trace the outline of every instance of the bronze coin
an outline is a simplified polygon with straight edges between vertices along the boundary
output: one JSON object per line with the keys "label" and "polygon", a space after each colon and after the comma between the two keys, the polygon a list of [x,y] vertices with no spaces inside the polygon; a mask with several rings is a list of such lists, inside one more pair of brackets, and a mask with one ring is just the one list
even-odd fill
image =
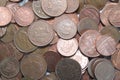
{"label": "bronze coin", "polygon": [[93,19],[89,17],[84,17],[86,18],[82,18],[79,23],[78,26],[78,30],[79,34],[81,34],[85,31],[90,29],[94,30],[98,30],[98,25]]}
{"label": "bronze coin", "polygon": [[105,26],[111,25],[109,22],[108,18],[111,11],[117,4],[118,3],[112,3],[108,2],[105,6],[100,14],[100,18],[102,22]]}
{"label": "bronze coin", "polygon": [[16,76],[19,72],[19,63],[17,59],[13,57],[8,57],[10,58],[7,58],[1,61],[0,67],[0,71],[2,75],[3,76],[7,78],[12,78]]}
{"label": "bronze coin", "polygon": [[32,6],[34,13],[39,17],[45,19],[50,18],[50,16],[49,16],[44,12],[42,8],[41,3],[42,0],[37,0],[39,1],[33,1]]}
{"label": "bronze coin", "polygon": [[34,14],[32,10],[28,7],[22,6],[24,7],[20,7],[15,13],[15,19],[16,23],[20,25],[21,26],[27,26],[31,24],[33,22],[34,18]]}
{"label": "bronze coin", "polygon": [[114,39],[110,36],[106,35],[102,35],[98,37],[96,41],[96,48],[99,53],[104,56],[109,56],[115,53],[116,49],[116,43]]}
{"label": "bronze coin", "polygon": [[120,71],[119,70],[115,70],[115,76],[114,80],[120,80]]}
{"label": "bronze coin", "polygon": [[7,4],[8,0],[0,0],[0,6],[5,6]]}
{"label": "bronze coin", "polygon": [[48,72],[54,72],[55,70],[56,65],[61,58],[61,55],[56,52],[50,51],[48,51],[43,55],[47,63],[47,68]]}
{"label": "bronze coin", "polygon": [[7,7],[0,7],[0,26],[4,26],[10,23],[11,19],[12,19],[12,15],[10,11]]}
{"label": "bronze coin", "polygon": [[65,12],[67,13],[71,13],[74,12],[78,9],[79,5],[79,0],[67,0],[67,8]]}
{"label": "bronze coin", "polygon": [[54,35],[53,30],[50,24],[49,25],[46,21],[42,20],[38,20],[40,21],[37,21],[31,24],[31,25],[28,29],[28,36],[30,40],[34,45],[41,46],[45,46],[49,44],[53,39],[54,36],[53,33]]}
{"label": "bronze coin", "polygon": [[41,2],[42,8],[45,13],[50,16],[59,16],[64,13],[67,8],[67,1],[65,0],[41,0]]}
{"label": "bronze coin", "polygon": [[7,31],[7,27],[0,27],[0,37],[4,36],[5,35]]}
{"label": "bronze coin", "polygon": [[58,77],[59,78],[62,80],[80,80],[81,78],[81,65],[80,67],[79,63],[72,59],[64,58],[65,59],[61,59],[58,63],[56,67],[56,71],[55,69],[56,74]]}
{"label": "bronze coin", "polygon": [[94,6],[90,5],[87,5],[83,8],[82,8],[79,14],[80,14],[80,20],[85,17],[88,17],[93,18],[94,22],[95,21],[98,25],[100,21],[100,15],[98,9],[97,10]]}
{"label": "bronze coin", "polygon": [[27,29],[29,28],[21,28],[21,29],[17,31],[14,37],[14,43],[17,49],[21,51],[21,52],[28,53],[33,51],[38,48],[35,46],[29,41],[28,36]]}
{"label": "bronze coin", "polygon": [[97,51],[95,46],[96,40],[96,39],[100,34],[98,31],[94,30],[88,30],[84,32],[79,39],[79,46],[80,50],[84,53],[83,54],[89,57],[96,57],[100,55]]}
{"label": "bronze coin", "polygon": [[44,76],[44,75],[46,72],[47,68],[47,64],[45,60],[41,55],[35,54],[32,54],[28,55],[24,56],[24,57],[21,61],[21,63],[20,68],[22,73],[24,77],[28,77],[35,80],[39,79]]}

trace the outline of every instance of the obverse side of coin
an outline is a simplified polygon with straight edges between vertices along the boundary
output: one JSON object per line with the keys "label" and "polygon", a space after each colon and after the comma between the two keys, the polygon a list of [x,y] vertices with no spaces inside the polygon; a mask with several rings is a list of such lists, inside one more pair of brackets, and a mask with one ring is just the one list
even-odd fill
{"label": "obverse side of coin", "polygon": [[98,37],[96,41],[96,48],[98,52],[102,55],[107,56],[109,56],[115,53],[116,49],[116,43],[114,39],[110,36],[106,35],[102,35]]}
{"label": "obverse side of coin", "polygon": [[74,38],[69,40],[60,39],[58,40],[57,45],[57,49],[58,51],[61,55],[69,57],[70,56],[74,55],[78,48],[78,43],[76,39]]}
{"label": "obverse side of coin", "polygon": [[0,37],[4,36],[6,34],[7,28],[8,27],[1,27],[0,30]]}
{"label": "obverse side of coin", "polygon": [[41,46],[45,46],[49,44],[53,39],[54,35],[53,37],[54,32],[53,34],[53,30],[51,26],[51,25],[46,22],[42,20],[38,20],[40,21],[35,22],[32,24],[31,25],[28,29],[28,36],[30,40],[34,45]]}
{"label": "obverse side of coin", "polygon": [[81,78],[81,65],[80,67],[79,63],[72,59],[68,59],[66,58],[61,60],[60,60],[57,65],[56,67],[56,71],[55,71],[58,77],[62,80],[80,80]]}
{"label": "obverse side of coin", "polygon": [[24,77],[28,77],[35,80],[39,79],[44,76],[44,75],[46,72],[47,68],[47,64],[44,58],[43,57],[43,56],[36,54],[29,54],[31,55],[27,55],[22,59],[20,67],[21,71],[24,76]]}
{"label": "obverse side of coin", "polygon": [[39,1],[33,1],[32,6],[34,13],[39,17],[44,19],[49,18],[51,17],[47,15],[43,10],[41,4],[41,0],[37,0]]}
{"label": "obverse side of coin", "polygon": [[65,12],[67,13],[71,13],[74,12],[78,9],[79,5],[79,0],[67,0],[67,8]]}
{"label": "obverse side of coin", "polygon": [[0,71],[2,75],[3,76],[7,78],[11,78],[16,76],[19,72],[19,63],[17,59],[13,57],[10,57],[5,59],[1,62],[0,67]]}
{"label": "obverse side of coin", "polygon": [[32,44],[29,40],[28,37],[27,28],[23,28],[19,30],[18,30],[14,37],[14,43],[17,49],[21,51],[21,52],[25,52],[26,53],[34,51],[37,47]]}
{"label": "obverse side of coin", "polygon": [[79,46],[80,50],[84,53],[83,54],[89,57],[96,57],[100,55],[97,51],[95,45],[96,39],[100,34],[98,31],[94,30],[88,30],[84,32],[79,39]]}
{"label": "obverse side of coin", "polygon": [[67,8],[67,1],[65,0],[42,0],[41,3],[43,11],[50,16],[59,16],[64,13]]}

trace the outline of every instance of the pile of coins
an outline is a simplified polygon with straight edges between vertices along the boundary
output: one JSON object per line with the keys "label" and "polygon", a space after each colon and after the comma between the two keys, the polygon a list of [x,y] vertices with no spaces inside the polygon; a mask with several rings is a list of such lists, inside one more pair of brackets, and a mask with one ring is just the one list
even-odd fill
{"label": "pile of coins", "polygon": [[120,80],[120,34],[120,5],[119,0],[61,0],[1,0],[0,3],[0,80]]}

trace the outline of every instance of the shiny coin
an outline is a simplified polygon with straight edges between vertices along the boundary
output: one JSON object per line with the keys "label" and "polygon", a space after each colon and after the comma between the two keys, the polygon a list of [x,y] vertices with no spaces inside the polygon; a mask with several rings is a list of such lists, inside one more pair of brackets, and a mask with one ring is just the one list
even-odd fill
{"label": "shiny coin", "polygon": [[68,56],[66,57],[74,55],[78,48],[78,43],[76,39],[74,38],[69,40],[60,39],[58,40],[57,45],[57,49],[60,54],[64,56]]}
{"label": "shiny coin", "polygon": [[38,21],[33,23],[28,29],[28,36],[30,40],[34,45],[41,46],[45,46],[49,44],[53,39],[54,36],[53,33],[54,35],[53,30],[51,26],[52,25],[50,25],[46,22],[42,20],[40,20]]}
{"label": "shiny coin", "polygon": [[0,30],[0,37],[4,36],[6,34],[7,28],[8,27],[1,27]]}

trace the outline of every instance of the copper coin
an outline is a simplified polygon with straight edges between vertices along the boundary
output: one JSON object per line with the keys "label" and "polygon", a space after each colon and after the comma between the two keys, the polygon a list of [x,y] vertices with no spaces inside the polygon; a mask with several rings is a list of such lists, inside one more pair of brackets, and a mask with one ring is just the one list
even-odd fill
{"label": "copper coin", "polygon": [[116,27],[112,26],[107,26],[103,28],[100,32],[102,35],[106,35],[105,34],[110,36],[115,39],[116,42],[118,43],[120,40],[120,35],[119,31]]}
{"label": "copper coin", "polygon": [[78,43],[76,39],[74,38],[69,40],[60,39],[58,40],[57,45],[57,49],[60,54],[64,56],[68,56],[66,57],[74,55],[78,48]]}
{"label": "copper coin", "polygon": [[24,76],[24,77],[28,77],[35,80],[39,79],[43,76],[44,76],[45,73],[47,69],[47,64],[45,60],[41,55],[35,54],[29,54],[31,55],[27,55],[22,59],[20,67],[21,71]]}
{"label": "copper coin", "polygon": [[29,8],[24,6],[20,8],[15,12],[15,19],[16,23],[20,25],[21,26],[27,26],[31,24],[33,22],[34,18],[34,14],[32,10]]}
{"label": "copper coin", "polygon": [[94,22],[95,21],[98,25],[100,21],[100,15],[98,9],[97,10],[94,6],[90,5],[87,5],[83,8],[82,8],[79,14],[80,14],[80,20],[85,17],[88,17],[93,18]]}
{"label": "copper coin", "polygon": [[19,30],[18,30],[14,37],[14,43],[17,49],[21,51],[21,52],[25,52],[26,53],[34,51],[34,50],[38,48],[32,44],[29,40],[28,37],[27,28],[23,28]]}
{"label": "copper coin", "polygon": [[51,17],[49,16],[44,12],[42,8],[41,3],[42,0],[37,0],[39,1],[33,1],[32,6],[34,13],[39,17],[44,19],[49,18]]}
{"label": "copper coin", "polygon": [[50,51],[48,51],[43,55],[47,63],[47,68],[48,72],[54,72],[55,70],[56,65],[61,58],[61,55],[56,52]]}
{"label": "copper coin", "polygon": [[4,36],[5,35],[7,31],[7,27],[0,27],[0,37]]}
{"label": "copper coin", "polygon": [[74,37],[77,31],[77,27],[75,23],[74,24],[73,20],[70,19],[69,16],[65,15],[63,15],[61,16],[57,18],[56,18],[54,26],[55,26],[55,29],[57,33],[61,38],[66,39],[70,39]]}
{"label": "copper coin", "polygon": [[12,19],[12,15],[10,11],[7,7],[0,7],[0,26],[4,26],[10,23],[11,19]]}
{"label": "copper coin", "polygon": [[79,46],[80,50],[84,53],[83,54],[89,57],[96,57],[100,55],[97,51],[95,46],[96,40],[96,38],[101,34],[95,30],[88,30],[84,32],[79,39]]}
{"label": "copper coin", "polygon": [[79,0],[67,0],[67,8],[65,12],[67,13],[71,13],[74,12],[78,9],[79,5]]}
{"label": "copper coin", "polygon": [[41,3],[43,11],[50,16],[59,16],[64,13],[67,8],[67,1],[65,0],[42,0]]}
{"label": "copper coin", "polygon": [[118,3],[109,3],[111,2],[107,3],[100,14],[100,17],[103,24],[107,26],[110,25],[111,25],[108,20],[109,15],[111,11],[117,4]]}
{"label": "copper coin", "polygon": [[115,70],[115,76],[114,80],[120,80],[120,71],[119,70]]}
{"label": "copper coin", "polygon": [[79,23],[78,26],[78,30],[79,34],[81,34],[85,31],[90,29],[94,30],[98,30],[98,25],[93,19],[89,17],[84,17],[86,18],[82,18]]}
{"label": "copper coin", "polygon": [[80,67],[79,63],[72,59],[65,58],[65,59],[60,60],[57,65],[56,68],[55,73],[56,71],[57,76],[62,80],[80,80],[81,78],[81,65]]}
{"label": "copper coin", "polygon": [[[116,27],[120,27],[120,23],[119,22],[120,18],[119,14],[120,16],[120,9],[119,11],[120,6],[118,5],[116,6],[111,10],[108,18],[111,24]],[[112,16],[111,17],[111,15],[112,15]]]}
{"label": "copper coin", "polygon": [[28,36],[30,40],[34,45],[41,46],[45,46],[49,44],[53,39],[54,35],[53,37],[54,32],[53,34],[53,30],[51,26],[51,25],[46,22],[42,20],[39,20],[39,21],[32,23],[30,27],[28,29]]}
{"label": "copper coin", "polygon": [[17,59],[13,57],[10,57],[5,59],[1,62],[0,71],[2,75],[3,76],[7,78],[11,78],[16,76],[18,74],[19,70],[19,63]]}
{"label": "copper coin", "polygon": [[104,61],[102,62],[101,62],[98,64],[97,65],[95,69],[95,75],[97,80],[113,80],[115,76],[115,70],[113,66],[111,66],[113,65],[108,62]]}
{"label": "copper coin", "polygon": [[7,4],[8,0],[0,0],[0,6],[5,6]]}
{"label": "copper coin", "polygon": [[107,56],[109,56],[115,53],[116,49],[116,43],[114,39],[110,36],[106,35],[102,35],[98,37],[96,41],[96,48],[98,52],[102,55]]}

